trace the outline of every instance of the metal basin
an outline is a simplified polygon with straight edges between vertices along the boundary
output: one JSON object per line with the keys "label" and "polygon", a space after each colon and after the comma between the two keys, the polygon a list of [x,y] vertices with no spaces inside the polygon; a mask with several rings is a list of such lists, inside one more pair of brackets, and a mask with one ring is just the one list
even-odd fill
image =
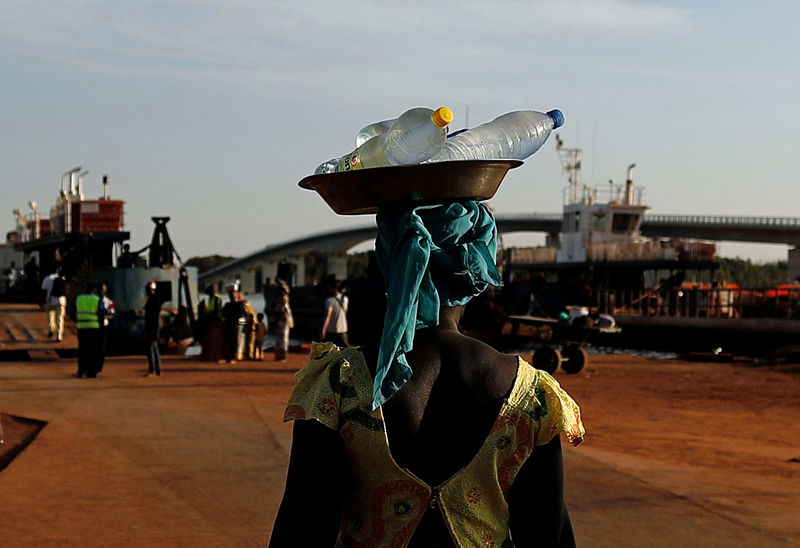
{"label": "metal basin", "polygon": [[346,215],[375,214],[381,206],[403,202],[431,203],[467,199],[479,201],[491,199],[508,171],[523,164],[520,160],[463,160],[403,166],[397,166],[363,169],[353,171],[307,176],[298,183],[300,187],[316,191],[336,213]]}

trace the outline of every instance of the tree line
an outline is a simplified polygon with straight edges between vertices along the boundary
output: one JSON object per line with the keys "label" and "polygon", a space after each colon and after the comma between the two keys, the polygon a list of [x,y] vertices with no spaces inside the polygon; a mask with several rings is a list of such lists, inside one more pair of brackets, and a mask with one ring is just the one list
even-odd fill
{"label": "tree line", "polygon": [[765,289],[789,282],[788,275],[788,261],[778,261],[763,263],[754,263],[750,259],[734,258],[719,258],[720,266],[716,275],[717,279],[730,283],[735,283],[745,288],[752,289]]}

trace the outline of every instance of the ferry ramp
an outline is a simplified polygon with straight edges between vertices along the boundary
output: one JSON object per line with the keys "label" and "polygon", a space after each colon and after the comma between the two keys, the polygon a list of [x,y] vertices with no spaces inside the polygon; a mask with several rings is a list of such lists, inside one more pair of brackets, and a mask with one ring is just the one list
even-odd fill
{"label": "ferry ramp", "polygon": [[36,304],[24,303],[0,303],[0,352],[17,352],[54,350],[60,353],[66,353],[77,350],[77,334],[73,319],[65,317],[64,337],[60,343],[55,337],[48,337],[48,328],[47,313]]}

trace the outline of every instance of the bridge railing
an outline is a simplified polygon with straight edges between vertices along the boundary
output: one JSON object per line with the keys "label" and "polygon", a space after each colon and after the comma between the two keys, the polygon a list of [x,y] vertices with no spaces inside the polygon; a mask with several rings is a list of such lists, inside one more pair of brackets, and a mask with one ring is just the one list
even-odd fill
{"label": "bridge railing", "polygon": [[[644,216],[643,223],[654,225],[709,225],[738,227],[800,227],[800,217],[735,216],[713,215],[684,215],[662,214],[649,214]],[[498,222],[529,222],[533,221],[546,222],[560,222],[562,218],[562,213],[533,213],[529,214],[500,214],[496,216]]]}
{"label": "bridge railing", "polygon": [[767,318],[792,320],[800,318],[800,288],[783,288],[764,290],[706,288],[680,288],[679,289],[629,290],[602,291],[597,293],[596,305],[601,312],[616,315],[655,317],[717,318]]}
{"label": "bridge railing", "polygon": [[706,225],[742,226],[753,227],[800,227],[800,218],[796,217],[764,217],[742,216],[722,216],[700,215],[645,215],[643,222],[647,224],[683,224]]}
{"label": "bridge railing", "polygon": [[532,213],[504,214],[498,213],[496,217],[497,222],[507,221],[505,222],[518,221],[524,222],[531,221],[555,221],[560,222],[563,218],[563,213]]}

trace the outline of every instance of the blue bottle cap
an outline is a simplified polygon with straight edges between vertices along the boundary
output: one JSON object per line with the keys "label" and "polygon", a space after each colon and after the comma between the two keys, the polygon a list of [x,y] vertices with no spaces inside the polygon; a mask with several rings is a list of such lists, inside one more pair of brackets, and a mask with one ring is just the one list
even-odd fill
{"label": "blue bottle cap", "polygon": [[562,112],[558,109],[554,109],[546,113],[548,115],[553,119],[554,123],[554,129],[561,127],[564,123],[564,116]]}

